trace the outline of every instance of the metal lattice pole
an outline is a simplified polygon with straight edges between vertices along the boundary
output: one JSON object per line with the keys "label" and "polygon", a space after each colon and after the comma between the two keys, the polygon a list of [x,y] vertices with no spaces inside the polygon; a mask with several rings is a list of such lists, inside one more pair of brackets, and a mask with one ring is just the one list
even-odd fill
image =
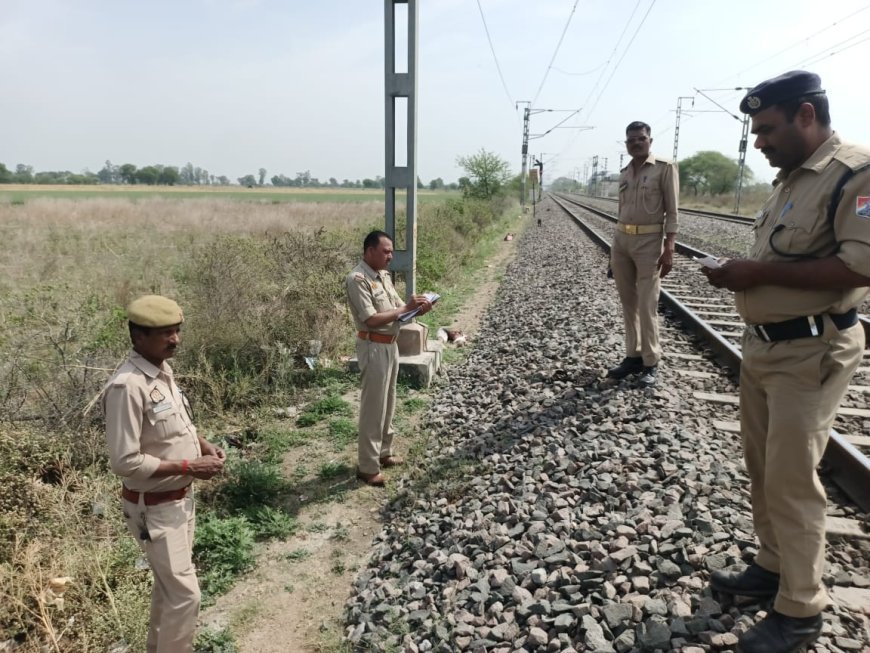
{"label": "metal lattice pole", "polygon": [[[416,268],[417,160],[416,156],[418,29],[419,11],[418,0],[385,0],[385,231],[393,238],[395,250],[390,270],[403,272],[405,276],[406,298],[416,293]],[[396,5],[407,5],[407,72],[396,72],[396,51],[397,37],[396,10]],[[405,209],[406,223],[404,243],[396,241],[396,189],[405,192],[406,204]],[[397,133],[396,118],[397,100],[401,98],[406,98],[406,133]],[[405,138],[406,148],[406,165],[396,165],[396,144]]]}

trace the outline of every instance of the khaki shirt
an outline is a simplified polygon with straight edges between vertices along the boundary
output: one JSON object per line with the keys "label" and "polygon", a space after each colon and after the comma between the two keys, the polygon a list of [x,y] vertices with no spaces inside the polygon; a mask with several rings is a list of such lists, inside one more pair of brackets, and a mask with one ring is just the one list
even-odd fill
{"label": "khaki shirt", "polygon": [[619,221],[626,224],[644,225],[664,223],[664,233],[676,233],[678,226],[678,210],[679,178],[675,164],[662,159],[657,159],[651,152],[637,173],[631,163],[621,170],[619,181]]}
{"label": "khaki shirt", "polygon": [[346,289],[349,303],[357,331],[369,331],[394,336],[399,334],[400,324],[397,320],[374,329],[365,325],[366,320],[378,313],[392,310],[404,306],[405,302],[400,298],[394,287],[388,269],[377,272],[362,260],[350,273],[346,278]]}
{"label": "khaki shirt", "polygon": [[174,381],[172,370],[165,361],[159,369],[134,351],[112,377],[104,390],[102,400],[106,418],[106,434],[111,470],[122,478],[125,486],[132,490],[142,492],[177,490],[190,484],[190,478],[178,475],[151,479],[161,460],[197,459],[201,454],[197,432],[188,415],[182,394]]}
{"label": "khaki shirt", "polygon": [[[805,254],[812,258],[823,258],[835,254],[851,271],[870,277],[870,153],[870,149],[845,143],[835,133],[817,149],[806,162],[789,174],[777,174],[778,183],[757,218],[754,226],[755,242],[750,251],[749,259],[775,262],[803,260],[777,254],[770,245],[771,235],[776,225],[785,225],[771,237],[777,250],[789,254]],[[840,314],[859,306],[868,292],[868,288],[814,290],[770,285],[763,285],[735,293],[736,307],[742,318],[749,324],[762,324],[824,313]],[[856,171],[845,187],[832,224],[828,220],[828,209],[835,186],[849,168]]]}

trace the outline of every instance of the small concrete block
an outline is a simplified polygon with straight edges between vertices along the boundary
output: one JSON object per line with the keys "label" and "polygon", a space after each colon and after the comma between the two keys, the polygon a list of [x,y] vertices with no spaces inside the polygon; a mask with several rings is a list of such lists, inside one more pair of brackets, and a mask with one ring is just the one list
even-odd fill
{"label": "small concrete block", "polygon": [[[399,363],[399,379],[407,382],[414,387],[424,388],[430,385],[441,365],[444,344],[437,340],[429,340],[426,344],[426,351],[414,356],[400,356]],[[351,373],[359,373],[358,359],[354,357],[348,361],[348,368]]]}
{"label": "small concrete block", "polygon": [[443,344],[439,341],[428,341],[427,346],[428,351],[412,356],[400,356],[398,378],[416,388],[425,388],[430,385],[441,365]]}
{"label": "small concrete block", "polygon": [[426,351],[426,346],[428,329],[425,325],[417,323],[409,323],[401,326],[398,336],[397,341],[400,356],[414,356],[419,355]]}

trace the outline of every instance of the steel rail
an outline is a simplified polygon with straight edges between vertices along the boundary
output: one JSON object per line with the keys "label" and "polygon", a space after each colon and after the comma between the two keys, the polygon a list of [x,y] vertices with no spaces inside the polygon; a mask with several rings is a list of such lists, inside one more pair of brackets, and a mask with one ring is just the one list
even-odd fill
{"label": "steel rail", "polygon": [[[698,209],[679,208],[679,213],[715,219],[750,226],[755,223],[755,218],[731,213],[723,213]],[[587,199],[604,201],[615,203],[619,201],[617,199],[608,197],[593,197],[584,195],[564,193],[559,195],[570,201],[575,201],[570,195]]]}

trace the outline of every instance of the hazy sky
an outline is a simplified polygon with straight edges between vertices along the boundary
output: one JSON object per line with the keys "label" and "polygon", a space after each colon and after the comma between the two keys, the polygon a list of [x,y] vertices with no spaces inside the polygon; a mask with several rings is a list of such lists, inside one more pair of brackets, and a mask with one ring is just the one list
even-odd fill
{"label": "hazy sky", "polygon": [[[21,162],[40,170],[99,171],[107,158],[116,163],[183,165],[187,162],[233,179],[266,167],[269,176],[309,170],[320,180],[373,177],[384,171],[384,2],[375,0],[0,0],[0,160],[10,168]],[[544,153],[545,177],[572,176],[597,154],[613,171],[618,167],[626,123],[639,118],[653,125],[654,152],[671,159],[677,97],[696,95],[695,90],[750,85],[790,69],[803,68],[819,73],[831,99],[834,127],[848,140],[870,144],[867,114],[866,68],[870,49],[870,2],[846,0],[490,0],[419,0],[418,175],[426,182],[437,176],[453,182],[462,174],[455,158],[485,148],[502,156],[519,172],[523,116],[515,101],[531,101],[534,109],[583,109],[564,126],[592,125],[593,130],[557,129],[530,142],[530,153]],[[683,114],[678,158],[709,148],[736,158],[741,124],[725,112]],[[569,114],[540,113],[532,116],[530,134],[543,134]],[[742,92],[710,90],[708,94],[735,114]],[[746,161],[760,180],[773,177],[766,160],[753,150]],[[695,110],[717,111],[715,104],[697,95]],[[482,11],[503,77],[502,83],[485,31]]]}

